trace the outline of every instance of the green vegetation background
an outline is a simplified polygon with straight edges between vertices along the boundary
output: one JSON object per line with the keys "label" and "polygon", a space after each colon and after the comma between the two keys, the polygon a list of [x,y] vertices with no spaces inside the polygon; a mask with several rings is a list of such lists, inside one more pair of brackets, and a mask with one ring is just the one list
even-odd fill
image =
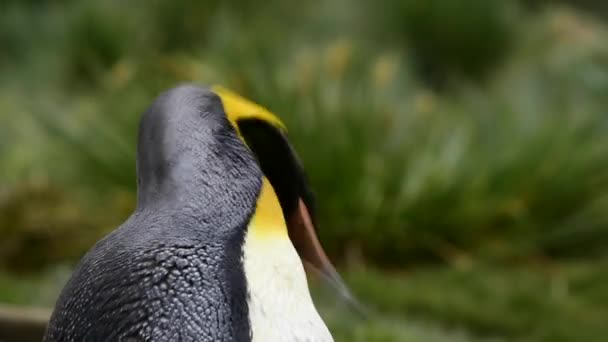
{"label": "green vegetation background", "polygon": [[358,296],[373,312],[369,321],[358,318],[322,288],[316,298],[339,341],[604,341],[608,333],[608,80],[608,8],[603,1],[522,1],[316,0],[294,3],[277,1],[148,1],[4,0],[0,5],[0,302],[51,307],[73,264],[92,244],[130,215],[135,199],[135,135],[140,114],[160,91],[181,82],[225,85],[269,108],[284,119],[317,193],[321,239]]}

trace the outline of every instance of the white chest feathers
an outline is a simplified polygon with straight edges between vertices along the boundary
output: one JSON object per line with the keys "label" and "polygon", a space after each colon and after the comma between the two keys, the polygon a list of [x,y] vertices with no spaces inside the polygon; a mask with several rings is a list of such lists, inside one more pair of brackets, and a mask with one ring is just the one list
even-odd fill
{"label": "white chest feathers", "polygon": [[244,266],[249,293],[248,305],[253,342],[296,341],[324,342],[333,340],[332,336],[318,313],[311,298],[303,265],[295,249],[286,235],[278,234],[262,235],[256,234],[250,229],[244,245]]}

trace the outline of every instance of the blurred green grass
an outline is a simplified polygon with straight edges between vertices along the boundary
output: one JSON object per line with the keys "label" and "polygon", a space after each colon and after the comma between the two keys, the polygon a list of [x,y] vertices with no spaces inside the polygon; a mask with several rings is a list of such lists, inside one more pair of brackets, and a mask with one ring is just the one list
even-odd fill
{"label": "blurred green grass", "polygon": [[133,1],[127,9],[121,1],[4,1],[0,8],[0,209],[0,301],[50,306],[64,273],[44,270],[75,262],[97,239],[120,223],[133,208],[135,199],[135,135],[140,114],[159,92],[180,82],[227,85],[283,117],[317,194],[321,239],[334,259],[349,271],[347,279],[366,302],[377,307],[381,317],[364,323],[331,306],[322,307],[341,340],[364,341],[502,341],[593,341],[606,335],[598,320],[607,317],[605,260],[608,243],[608,143],[606,111],[608,103],[608,32],[600,10],[591,15],[578,8],[558,6],[552,1],[383,1],[375,5],[362,1],[311,1],[294,5],[274,0],[262,4],[249,1]]}
{"label": "blurred green grass", "polygon": [[[441,73],[449,82],[440,91],[424,81],[424,73],[417,75],[415,46],[376,43],[348,25],[368,8],[360,3],[338,28],[332,26],[333,17],[314,16],[307,5],[288,31],[282,19],[265,24],[268,17],[283,10],[283,5],[253,12],[245,19],[231,6],[211,6],[214,16],[196,7],[191,8],[211,17],[170,30],[163,21],[150,21],[165,11],[154,6],[142,8],[143,13],[118,10],[119,2],[87,2],[72,6],[62,5],[48,3],[45,16],[20,4],[3,15],[35,20],[49,46],[37,43],[43,38],[23,33],[12,54],[25,54],[20,68],[3,68],[13,76],[1,84],[5,143],[2,176],[8,189],[0,211],[12,213],[21,193],[33,183],[48,183],[63,190],[62,198],[80,212],[82,223],[95,239],[122,220],[133,205],[135,188],[134,141],[139,114],[160,90],[184,81],[226,84],[280,114],[290,128],[290,136],[301,155],[320,200],[321,234],[333,257],[361,254],[363,259],[380,264],[441,260],[448,262],[458,256],[511,260],[533,255],[555,256],[600,253],[608,240],[606,191],[608,187],[605,105],[608,82],[606,31],[603,24],[570,10],[548,10],[534,15],[519,9],[517,18],[499,24],[513,26],[509,52],[484,82],[462,76],[462,71]],[[179,37],[191,24],[202,32],[187,48],[168,48],[154,39],[160,29]],[[114,217],[96,223],[95,208],[115,197],[123,204]],[[46,228],[10,228],[19,231],[46,231],[46,238],[53,240],[56,215],[49,211]],[[74,216],[75,235],[85,233]],[[76,253],[66,250],[66,261],[83,250],[76,246]],[[15,224],[9,214],[2,228]],[[449,44],[456,44],[460,36],[448,36]],[[495,40],[483,35],[476,44]],[[23,216],[37,209],[22,207]],[[406,27],[401,40],[409,43]],[[260,30],[246,30],[255,23]],[[320,28],[327,31],[316,40]],[[439,26],[433,21],[419,25]]]}

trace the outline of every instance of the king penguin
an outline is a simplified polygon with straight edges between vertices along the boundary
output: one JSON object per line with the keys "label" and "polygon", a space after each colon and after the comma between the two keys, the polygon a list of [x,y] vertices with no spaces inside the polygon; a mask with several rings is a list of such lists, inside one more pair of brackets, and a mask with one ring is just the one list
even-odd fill
{"label": "king penguin", "polygon": [[223,88],[182,85],[163,92],[145,112],[140,123],[137,152],[137,206],[133,213],[123,224],[101,240],[83,257],[59,297],[44,336],[45,342],[151,341],[332,341],[332,336],[316,310],[309,292],[303,263],[312,265],[341,289],[346,289],[322,248],[316,235],[312,195],[301,164],[286,136],[286,129],[280,120],[266,109]]}

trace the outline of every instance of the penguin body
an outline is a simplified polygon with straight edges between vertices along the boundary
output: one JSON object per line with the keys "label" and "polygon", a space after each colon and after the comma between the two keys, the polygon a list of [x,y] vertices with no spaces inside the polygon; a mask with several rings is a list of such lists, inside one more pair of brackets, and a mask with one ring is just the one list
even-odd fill
{"label": "penguin body", "polygon": [[44,341],[249,341],[251,333],[248,316],[246,280],[242,262],[242,248],[249,220],[255,208],[256,199],[261,189],[262,174],[251,152],[242,144],[225,117],[219,98],[211,92],[193,87],[180,87],[163,94],[144,115],[140,129],[138,157],[138,208],[123,225],[95,245],[80,263],[60,296],[48,328]]}
{"label": "penguin body", "polygon": [[[212,90],[191,86],[180,86],[163,93],[144,114],[139,129],[137,162],[138,182],[138,202],[136,210],[126,222],[95,245],[82,259],[59,297],[44,338],[45,342],[104,341],[332,341],[331,335],[318,314],[310,297],[298,246],[291,243],[287,211],[295,213],[296,199],[308,194],[292,196],[294,187],[277,193],[263,172],[259,158],[245,143],[224,111],[222,100]],[[279,166],[271,174],[285,174]]]}

